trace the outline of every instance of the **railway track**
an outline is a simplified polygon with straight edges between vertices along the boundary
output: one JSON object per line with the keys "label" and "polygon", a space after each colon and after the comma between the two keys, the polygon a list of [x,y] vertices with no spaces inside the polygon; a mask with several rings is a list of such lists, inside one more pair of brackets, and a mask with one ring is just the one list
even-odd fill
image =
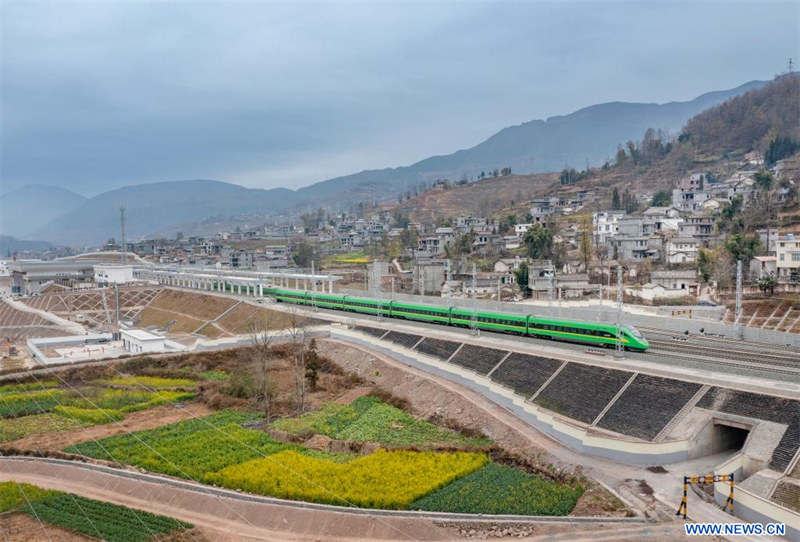
{"label": "railway track", "polygon": [[714,360],[719,360],[741,362],[766,368],[780,368],[800,374],[800,361],[797,357],[763,352],[750,352],[743,350],[722,349],[694,344],[682,344],[678,342],[658,340],[651,340],[651,351],[669,352],[696,357],[701,357]]}
{"label": "railway track", "polygon": [[[661,364],[673,364],[678,363],[698,368],[733,374],[744,374],[748,376],[771,379],[779,378],[787,381],[796,382],[800,381],[800,368],[788,368],[779,366],[762,364],[758,363],[697,356],[682,355],[676,352],[662,351],[651,349],[646,355],[636,359],[643,361],[648,361]],[[742,373],[743,369],[747,373]]]}

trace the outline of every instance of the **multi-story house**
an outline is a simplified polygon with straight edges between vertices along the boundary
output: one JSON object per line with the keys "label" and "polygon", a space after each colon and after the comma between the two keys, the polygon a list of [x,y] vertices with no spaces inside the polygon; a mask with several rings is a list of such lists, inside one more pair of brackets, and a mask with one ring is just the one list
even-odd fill
{"label": "multi-story house", "polygon": [[779,236],[776,247],[776,267],[778,277],[788,277],[798,281],[797,277],[800,277],[800,239],[796,238],[793,234],[787,234],[784,236]]}
{"label": "multi-story house", "polygon": [[674,188],[672,196],[672,205],[680,211],[684,213],[697,213],[703,211],[703,202],[715,196],[710,192],[705,190]]}
{"label": "multi-story house", "polygon": [[694,237],[679,237],[675,236],[668,239],[666,243],[666,261],[669,263],[684,263],[696,261],[699,248],[701,244],[700,240]]}
{"label": "multi-story house", "polygon": [[713,234],[714,224],[714,217],[703,215],[690,215],[685,217],[683,222],[679,224],[679,228],[678,232],[680,237],[684,238],[691,237],[698,239],[703,245],[707,246],[709,241]]}
{"label": "multi-story house", "polygon": [[593,213],[592,221],[593,227],[594,245],[604,244],[609,237],[618,234],[617,222],[626,215],[625,211],[619,210],[613,210],[611,211],[606,211]]}

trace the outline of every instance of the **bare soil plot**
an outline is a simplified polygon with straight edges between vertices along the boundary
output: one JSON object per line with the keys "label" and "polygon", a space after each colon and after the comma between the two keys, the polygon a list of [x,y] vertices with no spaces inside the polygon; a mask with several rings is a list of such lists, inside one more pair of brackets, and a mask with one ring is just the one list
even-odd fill
{"label": "bare soil plot", "polygon": [[21,512],[15,512],[0,515],[0,540],[7,542],[89,542],[97,539],[87,537],[50,524],[42,524],[33,517]]}

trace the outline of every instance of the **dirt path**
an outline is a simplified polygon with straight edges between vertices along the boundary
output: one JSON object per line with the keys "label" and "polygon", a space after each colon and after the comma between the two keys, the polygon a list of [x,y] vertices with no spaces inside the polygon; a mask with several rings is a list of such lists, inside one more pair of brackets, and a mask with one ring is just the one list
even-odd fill
{"label": "dirt path", "polygon": [[8,460],[0,472],[0,481],[11,480],[33,484],[42,488],[59,490],[172,517],[192,523],[206,533],[211,541],[242,541],[259,540],[281,542],[324,539],[330,542],[349,540],[446,540],[454,538],[452,530],[434,525],[432,521],[424,519],[381,517],[364,514],[352,514],[323,510],[312,510],[269,503],[217,496],[198,491],[102,472],[88,470],[77,465]]}
{"label": "dirt path", "polygon": [[61,450],[74,444],[91,440],[99,439],[133,431],[153,428],[196,417],[208,415],[215,412],[203,404],[196,402],[186,402],[184,408],[177,408],[171,405],[166,405],[128,414],[123,421],[88,427],[83,429],[41,434],[6,443],[1,446],[16,449],[47,451]]}

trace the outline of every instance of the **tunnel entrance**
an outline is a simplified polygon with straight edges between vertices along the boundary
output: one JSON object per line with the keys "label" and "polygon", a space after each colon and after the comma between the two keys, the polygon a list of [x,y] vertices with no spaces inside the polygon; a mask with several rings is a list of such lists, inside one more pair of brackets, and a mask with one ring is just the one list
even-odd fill
{"label": "tunnel entrance", "polygon": [[729,451],[733,452],[741,450],[745,444],[750,432],[750,427],[725,420],[715,420],[714,423],[712,437],[712,454]]}

